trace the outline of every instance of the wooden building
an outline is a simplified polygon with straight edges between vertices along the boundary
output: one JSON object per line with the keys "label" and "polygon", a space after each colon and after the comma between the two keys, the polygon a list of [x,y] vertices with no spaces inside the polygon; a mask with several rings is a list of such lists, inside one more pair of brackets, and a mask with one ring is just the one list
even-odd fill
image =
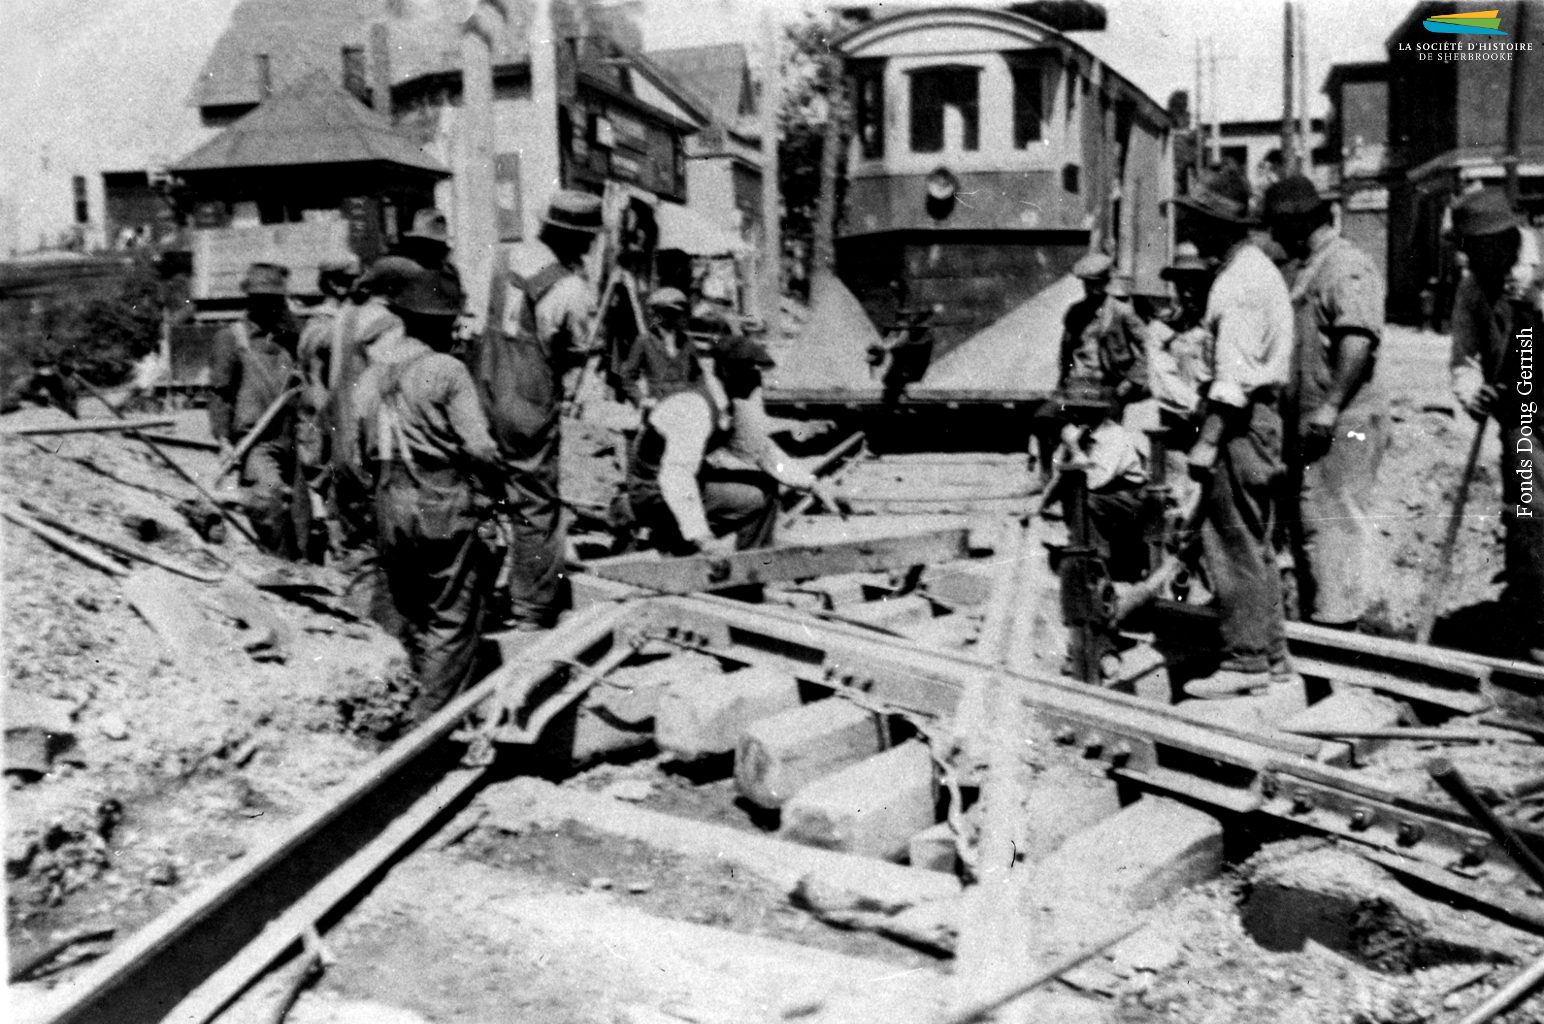
{"label": "wooden building", "polygon": [[1330,182],[1339,194],[1342,234],[1369,254],[1380,268],[1389,267],[1388,212],[1390,189],[1399,175],[1390,168],[1388,143],[1389,65],[1385,62],[1364,62],[1334,65],[1328,73],[1322,90],[1329,99],[1329,113],[1326,122],[1326,148],[1333,159]]}
{"label": "wooden building", "polygon": [[178,201],[192,225],[193,298],[207,302],[240,298],[239,282],[248,263],[265,260],[289,267],[293,292],[314,293],[318,263],[353,252],[367,260],[380,255],[417,210],[433,203],[434,186],[450,172],[383,117],[321,72],[312,72],[242,114],[215,137],[175,163],[170,170],[178,180]]}
{"label": "wooden building", "polygon": [[1433,277],[1448,291],[1452,283],[1451,249],[1444,239],[1448,208],[1454,196],[1485,183],[1501,184],[1506,176],[1507,126],[1514,74],[1518,74],[1521,136],[1518,168],[1519,204],[1534,217],[1544,216],[1544,56],[1544,12],[1534,7],[1525,18],[1520,0],[1496,0],[1503,37],[1472,37],[1478,43],[1530,44],[1533,52],[1513,53],[1514,60],[1419,60],[1415,45],[1471,37],[1438,37],[1425,30],[1421,21],[1434,15],[1459,13],[1473,5],[1432,1],[1417,3],[1388,39],[1388,171],[1397,178],[1390,188],[1388,212],[1390,316],[1413,323],[1420,318],[1420,292]]}
{"label": "wooden building", "polygon": [[837,241],[837,272],[881,330],[890,326],[896,301],[937,307],[935,360],[1063,278],[1077,258],[1092,248],[1110,252],[1123,272],[1154,279],[1168,258],[1170,228],[1161,205],[1173,188],[1168,116],[1163,107],[1071,38],[1022,13],[964,6],[917,10],[876,18],[839,40],[855,106],[855,138],[850,155],[846,203]]}

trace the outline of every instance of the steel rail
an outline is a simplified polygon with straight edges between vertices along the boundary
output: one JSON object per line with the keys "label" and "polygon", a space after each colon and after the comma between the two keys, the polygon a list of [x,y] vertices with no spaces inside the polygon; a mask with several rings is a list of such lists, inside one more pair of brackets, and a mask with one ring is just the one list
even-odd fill
{"label": "steel rail", "polygon": [[[1226,729],[1188,717],[1185,710],[1038,674],[1012,672],[1023,701],[1058,733],[1058,739],[1109,765],[1116,774],[1146,786],[1237,813],[1262,813],[1310,831],[1336,836],[1377,851],[1451,872],[1457,868],[1451,892],[1472,899],[1478,890],[1518,891],[1520,869],[1462,809],[1438,804],[1316,760],[1289,745],[1304,739]],[[678,643],[740,660],[768,662],[798,673],[802,678],[910,713],[943,718],[951,716],[971,675],[989,668],[971,656],[927,648],[903,639],[711,596],[653,598],[630,602],[639,628]],[[1544,901],[1510,899],[1508,913],[1544,928]],[[1544,851],[1544,834],[1525,833],[1529,846]]]}
{"label": "steel rail", "polygon": [[[454,793],[443,787],[458,765],[458,751],[445,741],[469,714],[504,688],[528,693],[564,671],[569,660],[592,664],[604,655],[629,610],[600,606],[575,616],[461,696],[349,778],[327,804],[302,816],[274,839],[162,914],[70,983],[53,992],[31,1019],[50,1024],[149,1024],[163,1020],[191,996],[204,1014],[216,1012],[254,976],[296,942],[302,931],[358,889],[358,884],[327,886],[353,862],[359,885],[374,877],[437,820],[454,811],[475,790],[482,773],[459,773]],[[330,893],[326,908],[306,903],[319,887]],[[243,971],[223,970],[240,961]]]}

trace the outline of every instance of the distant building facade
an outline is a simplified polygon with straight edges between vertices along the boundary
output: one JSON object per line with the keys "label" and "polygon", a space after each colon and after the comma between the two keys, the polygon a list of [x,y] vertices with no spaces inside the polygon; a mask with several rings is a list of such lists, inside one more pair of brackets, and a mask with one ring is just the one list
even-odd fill
{"label": "distant building facade", "polygon": [[1329,102],[1325,146],[1332,160],[1329,184],[1339,192],[1343,235],[1365,250],[1388,275],[1389,255],[1388,228],[1390,192],[1400,177],[1389,161],[1389,66],[1385,61],[1334,65],[1327,75],[1323,88]]}

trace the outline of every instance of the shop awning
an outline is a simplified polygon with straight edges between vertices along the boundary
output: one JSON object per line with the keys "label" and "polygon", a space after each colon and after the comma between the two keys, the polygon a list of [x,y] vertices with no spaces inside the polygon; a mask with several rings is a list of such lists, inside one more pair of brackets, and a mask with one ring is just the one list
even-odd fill
{"label": "shop awning", "polygon": [[661,250],[679,250],[693,256],[726,256],[737,255],[749,249],[749,245],[736,234],[713,223],[697,212],[687,207],[662,201],[655,210],[659,233],[657,248]]}

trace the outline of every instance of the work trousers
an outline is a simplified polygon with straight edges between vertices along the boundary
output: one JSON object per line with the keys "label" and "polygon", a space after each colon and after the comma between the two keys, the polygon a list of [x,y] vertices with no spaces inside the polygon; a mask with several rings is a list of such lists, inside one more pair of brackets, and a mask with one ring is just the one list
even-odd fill
{"label": "work trousers", "polygon": [[[697,476],[706,519],[715,538],[735,533],[737,551],[770,547],[774,537],[777,513],[777,483],[760,470],[722,468],[704,465]],[[680,553],[688,549],[674,517],[661,495],[656,481],[629,481],[629,495],[636,524],[649,529],[651,545],[668,553]]]}
{"label": "work trousers", "polygon": [[288,439],[283,437],[257,442],[247,453],[241,467],[242,503],[260,546],[266,551],[292,560],[300,558],[307,548],[311,523],[309,494],[299,473],[294,446]]}
{"label": "work trousers", "polygon": [[1266,672],[1273,656],[1285,654],[1285,642],[1280,580],[1271,545],[1273,496],[1282,472],[1282,420],[1274,402],[1256,402],[1238,414],[1244,420],[1232,428],[1223,444],[1207,487],[1201,537],[1206,563],[1220,607],[1220,626],[1226,667],[1248,672]]}
{"label": "work trousers", "polygon": [[[1544,649],[1544,495],[1539,488],[1544,482],[1539,471],[1541,446],[1536,429],[1531,436],[1523,436],[1519,427],[1502,424],[1501,431],[1502,522],[1505,528],[1504,546],[1506,579],[1504,599],[1518,635],[1520,655],[1531,649]],[[1525,447],[1523,451],[1517,450],[1521,442]],[[1531,502],[1524,502],[1525,496],[1531,496]]]}
{"label": "work trousers", "polygon": [[509,554],[511,614],[516,620],[551,627],[558,615],[567,536],[559,497],[559,435],[555,426],[540,438],[532,439],[521,453],[503,453],[508,474],[506,492],[511,514],[512,533]]}
{"label": "work trousers", "polygon": [[1289,532],[1296,557],[1299,600],[1305,618],[1331,626],[1358,622],[1376,597],[1379,568],[1376,557],[1377,533],[1372,510],[1378,471],[1388,444],[1388,426],[1381,408],[1359,412],[1347,410],[1337,422],[1334,436],[1326,443],[1298,437],[1291,472],[1296,507],[1287,512]]}
{"label": "work trousers", "polygon": [[1142,485],[1122,481],[1107,489],[1087,494],[1088,510],[1095,541],[1111,578],[1118,581],[1135,582],[1144,576],[1148,568],[1149,554],[1142,521],[1144,499]]}
{"label": "work trousers", "polygon": [[400,621],[398,636],[408,653],[419,687],[406,712],[411,726],[426,720],[470,685],[492,576],[491,560],[472,513],[470,487],[450,471],[420,472],[416,482],[403,468],[388,467],[376,492],[376,515],[379,528],[379,555],[387,588]]}

